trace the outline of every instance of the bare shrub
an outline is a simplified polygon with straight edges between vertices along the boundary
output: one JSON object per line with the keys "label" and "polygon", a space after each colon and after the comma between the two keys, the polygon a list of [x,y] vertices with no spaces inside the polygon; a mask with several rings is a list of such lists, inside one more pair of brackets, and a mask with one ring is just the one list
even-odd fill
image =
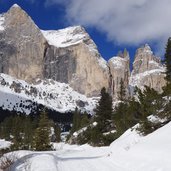
{"label": "bare shrub", "polygon": [[13,153],[9,153],[4,155],[0,158],[0,171],[2,170],[3,171],[7,171],[11,168],[10,167],[17,159],[16,155]]}

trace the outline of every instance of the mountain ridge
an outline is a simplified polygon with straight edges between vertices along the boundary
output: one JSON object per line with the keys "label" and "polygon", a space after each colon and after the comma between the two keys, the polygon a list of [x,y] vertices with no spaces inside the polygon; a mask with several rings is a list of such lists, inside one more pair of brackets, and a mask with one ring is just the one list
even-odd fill
{"label": "mountain ridge", "polygon": [[147,44],[137,49],[133,65],[133,71],[130,70],[130,59],[129,52],[125,51],[112,58],[107,61],[100,54],[96,45],[84,28],[81,26],[73,26],[58,30],[40,30],[31,18],[22,8],[15,4],[7,11],[7,12],[0,16],[0,72],[11,76],[17,79],[26,81],[30,84],[36,84],[37,80],[46,80],[50,79],[60,83],[65,83],[77,92],[89,97],[95,97],[99,96],[101,88],[104,87],[109,91],[112,96],[114,101],[118,101],[118,94],[120,90],[120,83],[122,79],[126,92],[126,96],[129,97],[132,93],[135,86],[143,89],[144,84],[160,92],[162,91],[162,87],[166,84],[164,71],[166,71],[159,58],[154,55],[151,49]]}

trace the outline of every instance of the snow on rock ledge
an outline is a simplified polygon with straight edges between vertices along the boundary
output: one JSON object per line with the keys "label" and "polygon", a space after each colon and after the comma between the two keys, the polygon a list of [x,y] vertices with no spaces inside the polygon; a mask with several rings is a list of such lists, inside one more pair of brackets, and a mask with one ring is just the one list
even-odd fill
{"label": "snow on rock ledge", "polygon": [[5,29],[4,26],[4,20],[5,20],[3,15],[0,15],[0,31],[3,31]]}
{"label": "snow on rock ledge", "polygon": [[151,50],[151,48],[146,43],[146,45],[140,48],[136,51],[135,59],[133,65],[133,69],[129,82],[130,87],[134,87],[136,86],[139,88],[143,88],[144,86],[145,85],[150,87],[160,92],[162,92],[162,87],[165,86],[166,83],[165,78],[165,68],[162,64],[160,58],[155,56]]}
{"label": "snow on rock ledge", "polygon": [[83,27],[79,26],[75,26],[73,27],[69,27],[64,29],[56,30],[52,30],[46,31],[42,30],[42,32],[44,36],[47,40],[50,45],[52,45],[56,47],[65,47],[77,44],[87,39],[88,35],[85,31]]}

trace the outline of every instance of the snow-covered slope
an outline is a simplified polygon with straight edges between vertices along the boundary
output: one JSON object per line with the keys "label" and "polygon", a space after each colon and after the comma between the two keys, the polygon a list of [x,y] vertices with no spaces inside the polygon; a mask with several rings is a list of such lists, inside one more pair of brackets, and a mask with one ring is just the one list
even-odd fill
{"label": "snow-covered slope", "polygon": [[48,171],[46,170],[55,171],[72,171],[70,170],[79,171],[142,171],[170,171],[171,169],[170,161],[171,155],[171,136],[169,136],[171,131],[171,123],[168,124],[149,135],[145,137],[141,137],[135,131],[128,130],[119,138],[108,147],[92,147],[88,145],[78,146],[75,145],[59,144],[56,145],[56,151],[48,152],[35,152],[21,151],[16,153],[20,159],[13,165],[12,169],[16,171],[24,171],[25,168],[28,168],[33,171]]}
{"label": "snow-covered slope", "polygon": [[35,85],[26,83],[25,81],[19,80],[12,77],[8,75],[0,73],[0,78],[0,106],[1,106],[5,109],[20,111],[29,114],[30,112],[29,108],[23,108],[20,103],[22,103],[22,106],[29,106],[30,101],[33,102],[37,102],[38,104],[42,104],[57,111],[61,112],[65,112],[74,110],[76,106],[82,110],[86,110],[88,112],[92,111],[94,108],[97,101],[97,98],[88,98],[85,96],[76,92],[68,85],[64,83],[60,83],[52,80],[39,80],[37,84]]}
{"label": "snow-covered slope", "polygon": [[[171,131],[171,123],[168,123],[168,124],[149,135],[145,137],[140,137],[134,130],[133,132],[129,130],[127,132],[111,145],[111,147],[113,151],[113,159],[118,160],[122,160],[122,162],[126,168],[130,168],[130,170],[135,171],[167,171],[171,170],[170,160],[171,156],[171,148],[170,144],[171,142],[171,138],[169,135]],[[124,147],[124,149],[117,157],[114,152],[114,151],[121,147]]]}
{"label": "snow-covered slope", "polygon": [[57,47],[65,47],[80,43],[81,41],[82,43],[82,41],[87,39],[88,35],[85,31],[81,26],[74,26],[72,27],[68,27],[64,29],[57,30],[53,30],[45,31],[42,30],[42,32],[44,36],[47,40],[49,44]]}

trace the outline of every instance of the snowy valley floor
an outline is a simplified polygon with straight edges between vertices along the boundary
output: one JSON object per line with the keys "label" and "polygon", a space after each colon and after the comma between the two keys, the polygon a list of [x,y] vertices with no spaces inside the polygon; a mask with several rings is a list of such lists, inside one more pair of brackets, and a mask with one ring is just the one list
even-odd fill
{"label": "snowy valley floor", "polygon": [[171,123],[168,124],[149,135],[145,137],[141,137],[134,131],[129,130],[125,133],[108,147],[92,147],[88,145],[84,145],[80,146],[64,144],[60,143],[55,145],[57,151],[45,152],[37,152],[21,151],[15,152],[20,159],[15,163],[11,169],[13,171],[170,171],[171,169]]}

